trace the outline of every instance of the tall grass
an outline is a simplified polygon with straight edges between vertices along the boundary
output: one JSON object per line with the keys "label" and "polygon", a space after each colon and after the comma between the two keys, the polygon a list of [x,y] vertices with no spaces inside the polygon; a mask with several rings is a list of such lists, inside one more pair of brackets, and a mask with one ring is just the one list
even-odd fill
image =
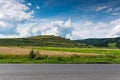
{"label": "tall grass", "polygon": [[87,53],[70,52],[60,51],[49,51],[39,50],[33,49],[35,50],[20,48],[15,48],[1,47],[0,50],[0,63],[77,63],[75,64],[82,63],[120,63],[120,56],[118,56],[114,54],[107,54]]}

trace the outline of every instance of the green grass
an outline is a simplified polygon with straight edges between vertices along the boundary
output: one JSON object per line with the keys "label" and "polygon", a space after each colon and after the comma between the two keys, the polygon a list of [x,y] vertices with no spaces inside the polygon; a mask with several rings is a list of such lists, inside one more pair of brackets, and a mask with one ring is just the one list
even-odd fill
{"label": "green grass", "polygon": [[103,54],[107,54],[120,55],[120,49],[115,49],[101,48],[62,48],[58,47],[60,48],[54,47],[37,47],[34,49],[42,50],[55,51],[61,51],[72,52],[85,53],[92,53]]}
{"label": "green grass", "polygon": [[25,64],[30,63],[50,63],[65,64],[86,64],[99,63],[103,64],[104,63],[110,64],[115,63],[120,63],[120,58],[116,56],[111,55],[107,55],[93,56],[85,56],[73,55],[70,57],[65,57],[61,56],[57,57],[53,56],[52,57],[48,56],[43,55],[45,56],[38,56],[38,58],[34,58],[32,59],[28,56],[30,55],[12,55],[8,54],[6,55],[0,55],[0,63],[27,63]]}
{"label": "green grass", "polygon": [[[51,51],[56,51],[61,52],[59,51],[72,52],[77,52],[78,54],[73,54],[67,57],[65,56],[53,56],[38,54],[40,53],[32,51],[28,54],[0,54],[0,63],[22,63],[26,64],[33,63],[49,63],[56,64],[54,63],[61,64],[120,64],[120,50],[118,49],[108,49],[102,48],[104,49],[94,48],[63,48],[47,47],[37,47],[33,49],[42,50],[48,50],[49,53],[49,49]],[[96,56],[97,55],[87,55],[89,52],[89,54],[93,53],[100,54]],[[82,55],[82,54],[79,55],[79,53],[87,53],[86,55]],[[62,55],[62,52],[61,53]]]}
{"label": "green grass", "polygon": [[[26,50],[26,48],[31,50],[31,49],[35,49],[33,50],[29,53],[30,52],[23,54],[25,53],[19,54],[16,51],[20,48],[18,48],[10,47],[9,50],[8,49],[9,48],[4,48],[5,51],[8,50],[9,53],[9,51],[10,50],[14,52],[16,52],[16,53],[11,54],[7,53],[1,53],[0,56],[0,63],[22,63],[26,64],[33,63],[49,63],[56,64],[54,63],[61,64],[120,64],[120,49],[116,49],[100,48],[68,48],[52,47],[23,47],[23,50]],[[48,52],[49,54],[39,54],[43,52],[44,53],[44,51]],[[51,56],[51,54],[55,54],[55,53],[59,54],[57,56],[55,55]],[[19,49],[23,52],[21,48]],[[16,48],[17,50],[15,50]],[[20,52],[19,50],[18,52]],[[75,53],[77,54],[74,54]],[[63,55],[60,55],[61,54]]]}

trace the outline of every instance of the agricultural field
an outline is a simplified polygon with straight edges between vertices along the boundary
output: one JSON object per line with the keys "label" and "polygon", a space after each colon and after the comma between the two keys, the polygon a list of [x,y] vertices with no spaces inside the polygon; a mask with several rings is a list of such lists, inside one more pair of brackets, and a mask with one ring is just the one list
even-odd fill
{"label": "agricultural field", "polygon": [[0,63],[22,63],[26,64],[31,63],[50,63],[67,64],[93,64],[97,63],[102,64],[119,64],[120,62],[120,50],[118,49],[99,48],[66,48],[56,47],[58,48],[54,47],[0,47]]}

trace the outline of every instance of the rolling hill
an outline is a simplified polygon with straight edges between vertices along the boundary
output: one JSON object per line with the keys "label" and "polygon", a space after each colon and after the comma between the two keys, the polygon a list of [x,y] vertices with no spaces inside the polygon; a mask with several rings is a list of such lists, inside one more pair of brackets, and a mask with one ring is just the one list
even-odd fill
{"label": "rolling hill", "polygon": [[75,40],[65,39],[67,38],[51,35],[42,35],[40,36],[35,36],[24,38],[10,38],[0,39],[0,46],[38,46],[53,47],[88,47],[92,46],[99,47],[110,47],[114,48],[116,47],[120,48],[120,37],[116,38],[93,38],[85,39]]}
{"label": "rolling hill", "polygon": [[120,46],[120,37],[116,38],[93,38],[87,39],[75,40],[75,42],[79,43],[83,43],[84,44],[93,46],[98,47],[115,47],[113,48],[118,47],[120,47],[119,44]]}
{"label": "rolling hill", "polygon": [[72,41],[68,39],[62,38],[64,37],[59,37],[51,35],[46,35],[42,36],[36,36],[25,38],[16,38],[8,39],[10,38],[4,39],[0,39],[0,46],[47,46],[50,47],[48,46],[53,47],[79,47],[84,46],[82,44]]}

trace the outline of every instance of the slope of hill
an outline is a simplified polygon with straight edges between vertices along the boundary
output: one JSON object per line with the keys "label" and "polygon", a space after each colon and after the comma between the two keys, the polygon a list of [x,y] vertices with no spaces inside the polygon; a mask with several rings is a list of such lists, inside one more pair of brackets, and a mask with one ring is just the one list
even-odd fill
{"label": "slope of hill", "polygon": [[43,36],[35,36],[27,38],[19,38],[5,39],[0,39],[0,46],[47,46],[50,47],[48,46],[53,47],[79,47],[82,45],[79,43],[75,42],[68,39],[62,38],[64,37],[59,37],[51,35],[47,35]]}
{"label": "slope of hill", "polygon": [[101,39],[97,38],[86,39],[80,40],[75,40],[75,42],[82,43],[87,44],[85,45],[90,45],[98,47],[111,47],[109,46],[115,47],[119,47],[115,45],[117,44],[118,46],[120,43],[117,42],[120,42],[120,38],[119,37],[117,38],[99,38]]}

